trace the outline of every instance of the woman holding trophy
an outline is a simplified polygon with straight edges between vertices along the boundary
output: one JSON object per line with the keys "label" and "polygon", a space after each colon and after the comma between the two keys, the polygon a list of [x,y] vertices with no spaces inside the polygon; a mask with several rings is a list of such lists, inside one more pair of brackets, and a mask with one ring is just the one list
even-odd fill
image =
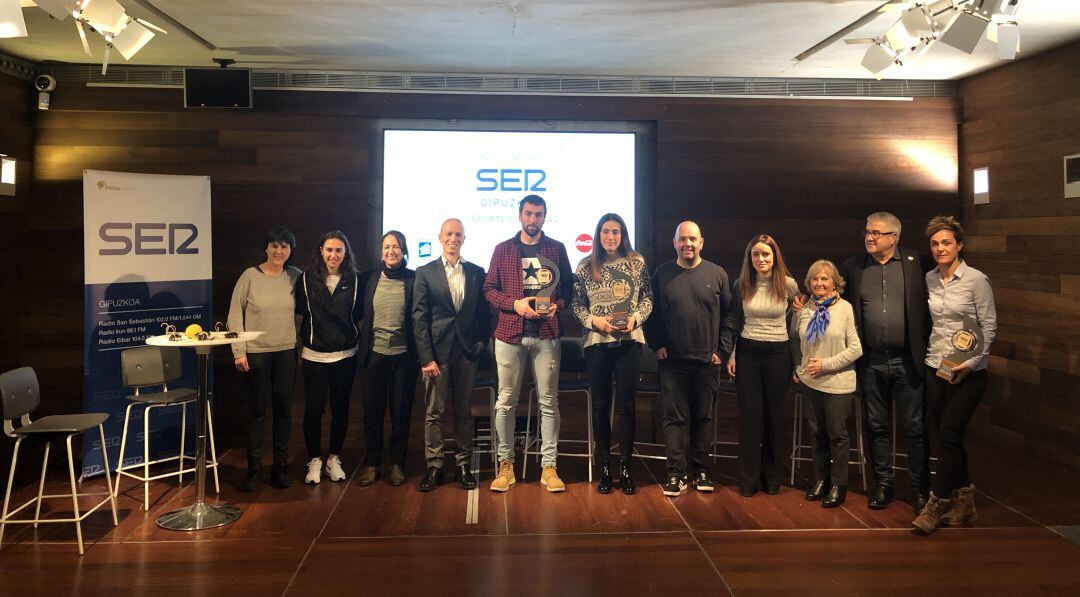
{"label": "woman holding trophy", "polygon": [[621,463],[619,484],[622,492],[629,495],[637,492],[629,468],[634,443],[636,423],[634,399],[638,384],[642,346],[645,340],[641,327],[652,311],[652,294],[649,276],[643,256],[632,250],[625,221],[615,213],[608,213],[601,217],[596,227],[592,254],[580,262],[575,273],[572,306],[574,314],[586,330],[583,341],[591,383],[595,452],[600,469],[599,492],[605,494],[613,490],[610,460],[612,379],[615,378],[615,407]]}
{"label": "woman holding trophy", "polygon": [[912,524],[922,534],[931,534],[942,524],[963,524],[975,520],[974,489],[968,476],[966,452],[963,445],[966,428],[986,389],[989,347],[996,333],[996,310],[991,286],[986,274],[968,266],[959,256],[964,247],[965,233],[959,222],[952,216],[937,216],[930,221],[926,229],[932,256],[938,266],[926,274],[930,311],[933,323],[926,360],[926,384],[927,404],[936,417],[939,434],[939,456],[937,472],[928,503]]}

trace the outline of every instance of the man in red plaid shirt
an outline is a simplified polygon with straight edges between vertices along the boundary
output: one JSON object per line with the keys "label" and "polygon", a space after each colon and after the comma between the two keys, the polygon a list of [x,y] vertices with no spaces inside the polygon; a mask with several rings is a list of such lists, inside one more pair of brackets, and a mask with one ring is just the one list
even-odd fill
{"label": "man in red plaid shirt", "polygon": [[[516,418],[515,413],[526,365],[531,362],[537,389],[540,423],[542,467],[541,483],[551,492],[565,491],[565,485],[556,472],[557,448],[560,420],[558,404],[558,383],[560,356],[558,310],[565,308],[571,296],[573,276],[565,246],[540,232],[546,216],[546,202],[538,195],[528,195],[519,202],[519,218],[522,230],[511,238],[498,244],[494,250],[483,287],[485,298],[499,312],[495,334],[495,355],[498,369],[499,389],[494,420],[498,443],[499,470],[490,490],[505,492],[516,482],[513,471],[514,454],[513,441]],[[559,280],[551,295],[550,310],[536,310],[537,295],[555,272],[546,271],[543,261],[554,263],[558,270]]]}

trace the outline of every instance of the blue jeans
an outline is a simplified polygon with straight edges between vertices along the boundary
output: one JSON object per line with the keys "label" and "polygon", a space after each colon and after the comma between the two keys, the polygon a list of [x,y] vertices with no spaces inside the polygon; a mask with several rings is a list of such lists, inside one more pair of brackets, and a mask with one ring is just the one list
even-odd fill
{"label": "blue jeans", "polygon": [[925,406],[923,377],[910,361],[902,356],[888,356],[871,353],[866,358],[866,362],[858,377],[865,404],[871,452],[871,459],[877,483],[892,487],[894,483],[894,472],[892,466],[892,406],[895,402],[898,427],[906,440],[907,466],[912,482],[913,488],[921,492],[928,492],[930,479],[928,443],[925,422]]}
{"label": "blue jeans", "polygon": [[542,467],[556,466],[560,418],[558,402],[558,382],[560,362],[560,344],[558,339],[544,340],[533,337],[522,337],[522,344],[512,344],[495,340],[495,356],[498,370],[499,390],[496,404],[495,425],[498,443],[498,459],[514,462],[513,442],[516,420],[516,409],[527,362],[531,361],[537,390],[540,425]]}

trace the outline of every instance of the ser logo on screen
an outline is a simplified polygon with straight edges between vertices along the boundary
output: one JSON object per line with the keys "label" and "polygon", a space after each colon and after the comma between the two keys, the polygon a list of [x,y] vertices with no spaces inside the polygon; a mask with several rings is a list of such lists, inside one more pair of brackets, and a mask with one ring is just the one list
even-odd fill
{"label": "ser logo on screen", "polygon": [[540,169],[479,169],[476,174],[477,180],[482,184],[476,187],[476,191],[511,191],[520,192],[524,191],[547,192],[546,187],[542,186],[547,176],[545,171]]}
{"label": "ser logo on screen", "polygon": [[190,246],[198,238],[199,232],[197,226],[192,223],[140,223],[106,222],[99,227],[99,238],[111,247],[99,249],[98,254],[105,256],[126,255],[133,252],[137,255],[162,255],[166,254],[189,255],[199,254],[199,248]]}

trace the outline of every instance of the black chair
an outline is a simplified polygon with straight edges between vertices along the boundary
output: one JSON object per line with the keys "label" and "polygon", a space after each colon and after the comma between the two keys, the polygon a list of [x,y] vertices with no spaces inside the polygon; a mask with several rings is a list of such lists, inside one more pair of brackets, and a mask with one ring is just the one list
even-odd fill
{"label": "black chair", "polygon": [[[587,365],[583,354],[583,338],[560,338],[560,374],[558,384],[558,393],[585,393],[586,400],[587,440],[575,440],[559,439],[560,444],[569,443],[583,443],[587,445],[585,452],[559,453],[560,456],[579,457],[588,458],[588,479],[591,484],[593,477],[593,450],[594,446],[592,421],[591,384],[587,376],[582,378],[582,374],[587,374]],[[523,450],[522,479],[526,478],[528,455],[540,455],[539,449],[529,450],[532,446],[541,442],[539,430],[536,438],[532,438],[532,414],[537,391],[534,385],[529,394],[526,429]]]}
{"label": "black chair", "polygon": [[[6,524],[29,524],[71,522],[75,523],[79,554],[84,554],[81,521],[106,503],[111,504],[114,526],[118,524],[116,503],[112,483],[103,424],[110,416],[104,413],[47,416],[31,421],[30,416],[40,405],[40,390],[37,375],[31,367],[24,367],[0,374],[0,401],[4,422],[4,434],[16,439],[13,453],[0,523],[0,543]],[[78,493],[72,451],[72,438],[96,427],[99,433],[108,491],[104,493]],[[43,465],[36,497],[9,511],[10,499],[20,447],[26,438],[45,442]],[[64,438],[68,459],[68,470],[71,489],[71,494],[43,495],[44,484],[51,442]],[[72,518],[40,518],[42,499],[71,498],[74,511]],[[108,496],[85,512],[80,512],[79,496]],[[32,505],[36,508],[33,519],[14,520],[13,516]],[[14,426],[17,419],[20,426]]]}
{"label": "black chair", "polygon": [[[125,350],[121,354],[122,384],[134,392],[126,398],[131,402],[126,409],[117,469],[115,493],[119,493],[121,477],[126,476],[142,482],[144,491],[143,510],[149,510],[149,482],[155,480],[177,475],[179,485],[185,473],[195,473],[195,467],[184,468],[185,460],[194,461],[194,457],[185,455],[186,421],[187,404],[193,404],[199,398],[195,389],[181,388],[169,389],[168,384],[182,375],[182,357],[179,348],[162,348],[155,346],[144,346]],[[176,456],[150,460],[150,415],[154,409],[167,407],[179,405],[181,409],[180,449]],[[142,463],[134,462],[126,466],[124,460],[132,409],[137,406],[143,406],[144,447]],[[220,492],[212,420],[208,410],[207,418],[211,458],[206,466],[214,471],[215,491]],[[150,466],[178,460],[178,470],[151,476]],[[142,390],[159,387],[160,391],[147,392]],[[142,474],[131,471],[142,467]]]}

